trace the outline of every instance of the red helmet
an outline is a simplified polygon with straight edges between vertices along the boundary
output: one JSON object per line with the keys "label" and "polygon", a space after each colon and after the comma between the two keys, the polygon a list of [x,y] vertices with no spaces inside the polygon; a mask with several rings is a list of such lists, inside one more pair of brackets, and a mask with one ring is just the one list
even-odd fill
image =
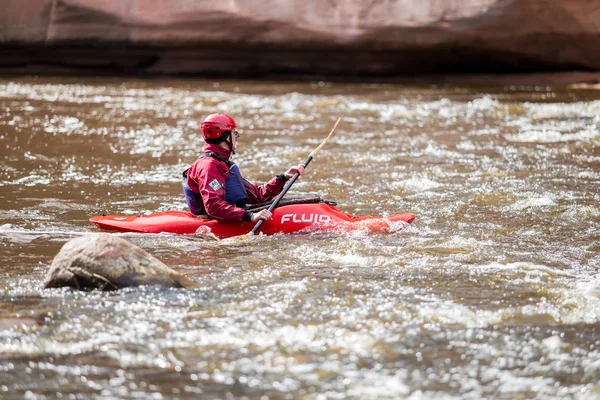
{"label": "red helmet", "polygon": [[205,140],[215,139],[219,139],[224,131],[231,131],[237,126],[235,120],[228,115],[220,113],[217,113],[208,115],[202,122],[201,125],[201,131],[203,136]]}

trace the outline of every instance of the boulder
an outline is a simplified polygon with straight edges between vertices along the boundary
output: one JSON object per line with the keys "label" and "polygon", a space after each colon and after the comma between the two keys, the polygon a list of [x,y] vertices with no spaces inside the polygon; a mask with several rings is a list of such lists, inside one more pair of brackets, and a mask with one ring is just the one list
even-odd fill
{"label": "boulder", "polygon": [[142,249],[119,237],[105,233],[82,236],[71,240],[64,245],[54,259],[46,277],[44,288],[53,288],[67,286],[79,289],[91,289],[114,290],[126,287],[145,285],[155,285],[165,287],[191,287],[193,283],[152,256]]}
{"label": "boulder", "polygon": [[600,8],[596,2],[588,0],[339,0],[230,0],[6,0],[0,15],[0,72],[54,72],[72,69],[90,73],[187,74],[246,76],[294,75],[393,76],[400,74],[582,70],[600,70]]}

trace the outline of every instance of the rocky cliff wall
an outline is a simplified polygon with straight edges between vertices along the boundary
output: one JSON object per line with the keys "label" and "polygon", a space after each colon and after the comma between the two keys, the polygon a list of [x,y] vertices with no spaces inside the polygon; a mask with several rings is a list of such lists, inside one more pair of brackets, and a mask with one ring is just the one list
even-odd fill
{"label": "rocky cliff wall", "polygon": [[237,75],[308,75],[391,76],[406,74],[461,72],[511,72],[573,70],[600,71],[600,1],[594,0],[263,0],[4,0],[4,11],[0,16],[0,71],[21,72],[76,70],[99,73]]}

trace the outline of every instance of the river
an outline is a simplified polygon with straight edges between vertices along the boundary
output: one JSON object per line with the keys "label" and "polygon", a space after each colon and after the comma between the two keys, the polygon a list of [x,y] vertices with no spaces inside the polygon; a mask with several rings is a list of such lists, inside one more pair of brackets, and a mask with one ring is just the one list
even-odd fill
{"label": "river", "polygon": [[[0,399],[92,398],[123,399],[267,398],[278,399],[600,398],[600,91],[597,87],[475,86],[157,79],[0,77],[0,256]],[[343,119],[337,130],[292,190],[295,194],[316,193],[355,215],[385,215],[410,211],[418,216],[410,226],[384,233],[362,232],[264,236],[242,243],[201,236],[118,234],[200,284],[194,289],[133,288],[109,292],[41,288],[51,260],[67,240],[99,231],[87,219],[98,214],[140,214],[185,208],[179,175],[203,151],[198,122],[216,110],[236,117],[241,135],[236,162],[246,176],[261,183],[304,159],[328,133],[338,116]]]}

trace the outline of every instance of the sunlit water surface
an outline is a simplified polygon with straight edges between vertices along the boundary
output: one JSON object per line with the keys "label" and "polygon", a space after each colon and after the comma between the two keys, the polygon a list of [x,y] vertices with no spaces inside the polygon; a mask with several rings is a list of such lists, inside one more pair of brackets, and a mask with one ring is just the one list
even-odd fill
{"label": "sunlit water surface", "polygon": [[[109,399],[258,398],[292,399],[351,398],[600,398],[600,90],[542,87],[451,87],[235,81],[5,78],[0,80],[0,257],[0,398],[105,398]],[[246,176],[263,182],[303,159],[326,136],[337,117],[344,118],[337,131],[292,190],[297,194],[314,193],[338,202],[341,209],[360,216],[412,212],[418,215],[411,227],[375,234],[363,232],[262,237],[242,244],[208,237],[125,234],[120,235],[200,283],[196,289],[135,288],[106,293],[40,288],[53,257],[68,239],[98,231],[87,220],[100,213],[131,214],[186,208],[179,181],[181,171],[200,154],[203,142],[198,132],[202,117],[217,110],[235,116],[242,136],[236,161]]]}

